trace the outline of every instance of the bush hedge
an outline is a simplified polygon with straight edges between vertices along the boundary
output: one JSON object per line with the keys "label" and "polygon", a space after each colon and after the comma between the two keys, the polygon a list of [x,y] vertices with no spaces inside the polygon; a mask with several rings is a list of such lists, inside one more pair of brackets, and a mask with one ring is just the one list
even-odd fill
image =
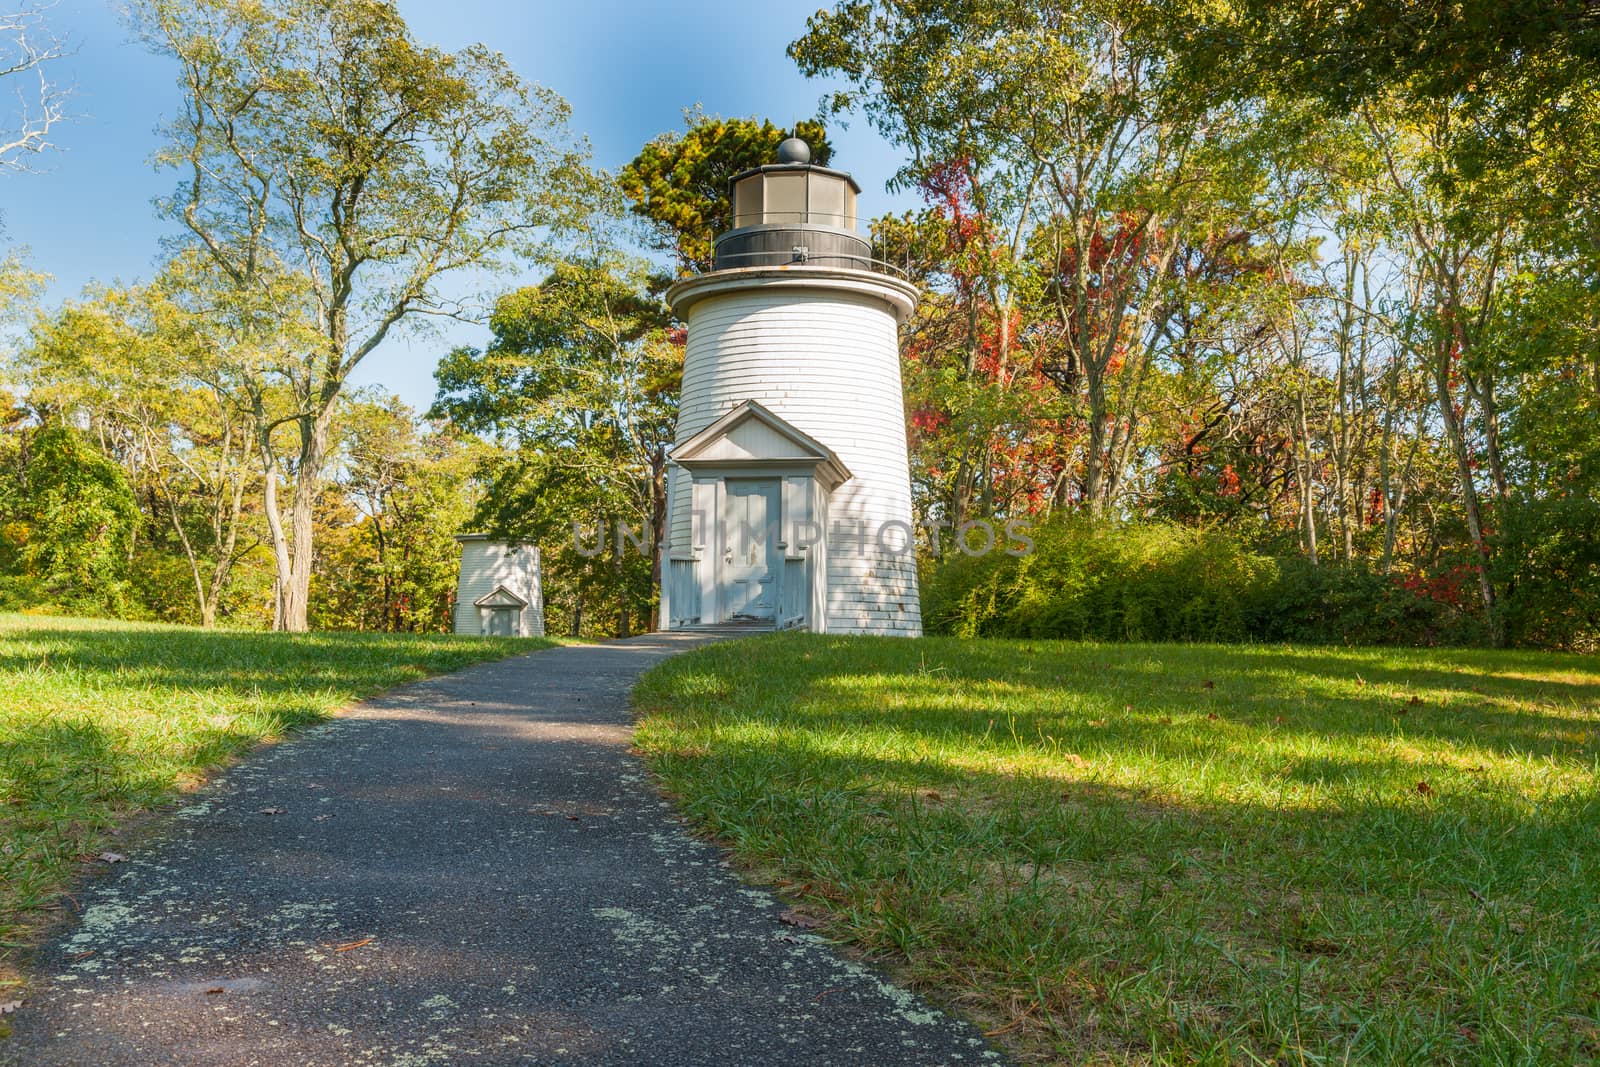
{"label": "bush hedge", "polygon": [[1160,523],[1100,524],[1075,516],[1035,528],[1033,552],[1016,557],[997,552],[972,558],[955,552],[924,567],[922,577],[923,616],[930,634],[1052,638],[1106,641],[1291,641],[1309,643],[1418,645],[1479,643],[1483,637],[1481,622],[1438,584],[1379,573],[1363,563],[1313,565],[1301,558],[1279,559],[1248,547],[1225,531]]}

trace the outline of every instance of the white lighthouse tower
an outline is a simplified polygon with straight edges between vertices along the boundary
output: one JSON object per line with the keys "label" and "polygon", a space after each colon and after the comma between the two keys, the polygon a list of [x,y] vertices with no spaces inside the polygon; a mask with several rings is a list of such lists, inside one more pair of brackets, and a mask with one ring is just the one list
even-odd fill
{"label": "white lighthouse tower", "polygon": [[779,147],[779,162],[740,174],[733,181],[734,228],[716,239],[713,270],[678,282],[666,296],[688,329],[681,400],[669,479],[669,522],[662,581],[661,623],[669,630],[742,623],[832,633],[918,636],[921,630],[897,327],[912,312],[919,291],[872,259],[870,244],[857,233],[857,184],[848,174],[812,165],[806,143],[792,138]]}

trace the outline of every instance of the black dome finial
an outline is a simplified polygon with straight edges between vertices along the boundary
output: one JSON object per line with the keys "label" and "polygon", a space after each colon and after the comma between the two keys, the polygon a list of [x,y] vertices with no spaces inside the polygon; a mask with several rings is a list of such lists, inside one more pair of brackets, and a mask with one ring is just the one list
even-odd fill
{"label": "black dome finial", "polygon": [[778,161],[783,164],[808,164],[811,159],[811,151],[808,144],[802,139],[798,137],[789,137],[778,146],[777,153]]}

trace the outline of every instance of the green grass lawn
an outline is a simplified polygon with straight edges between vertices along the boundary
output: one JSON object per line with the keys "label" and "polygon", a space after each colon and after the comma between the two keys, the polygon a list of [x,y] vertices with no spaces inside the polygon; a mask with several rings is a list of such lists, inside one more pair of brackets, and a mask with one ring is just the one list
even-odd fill
{"label": "green grass lawn", "polygon": [[1261,1063],[1571,1063],[1600,1061],[1600,660],[1511,652],[1064,644],[1058,642],[855,639],[787,635],[711,647],[658,666],[639,687],[640,746],[686,810],[761,875],[816,910],[826,931],[901,963],[913,983],[977,1018],[1021,1059],[1060,1062]]}
{"label": "green grass lawn", "polygon": [[0,960],[22,945],[44,912],[61,907],[63,893],[82,860],[110,847],[109,831],[121,820],[203,781],[207,771],[262,741],[316,720],[365,695],[423,676],[555,643],[536,639],[459,638],[446,636],[331,633],[300,635],[215,631],[184,627],[0,615],[0,934]]}

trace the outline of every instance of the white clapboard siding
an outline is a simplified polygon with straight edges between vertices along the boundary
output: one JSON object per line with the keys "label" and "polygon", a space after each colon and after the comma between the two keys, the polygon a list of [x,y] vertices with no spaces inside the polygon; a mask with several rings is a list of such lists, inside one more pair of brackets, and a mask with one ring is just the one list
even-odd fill
{"label": "white clapboard siding", "polygon": [[[698,297],[686,310],[687,344],[676,439],[681,444],[742,402],[753,400],[834,451],[853,476],[833,491],[829,501],[826,599],[828,632],[920,635],[921,620],[914,552],[895,555],[874,542],[861,547],[835,535],[865,522],[871,538],[888,523],[899,523],[895,537],[903,539],[911,528],[912,515],[895,297],[908,307],[907,295],[867,273],[818,270],[816,288],[808,287],[806,268],[785,270],[779,280],[750,271],[748,284],[723,285]],[[669,551],[673,559],[689,559],[692,549],[690,477],[676,468],[670,478]]]}
{"label": "white clapboard siding", "polygon": [[459,634],[482,634],[486,632],[484,614],[475,603],[502,587],[528,603],[521,613],[519,636],[544,636],[544,624],[541,565],[538,548],[530,546],[514,546],[489,540],[485,535],[463,535],[458,538],[462,549],[454,613],[454,631]]}

